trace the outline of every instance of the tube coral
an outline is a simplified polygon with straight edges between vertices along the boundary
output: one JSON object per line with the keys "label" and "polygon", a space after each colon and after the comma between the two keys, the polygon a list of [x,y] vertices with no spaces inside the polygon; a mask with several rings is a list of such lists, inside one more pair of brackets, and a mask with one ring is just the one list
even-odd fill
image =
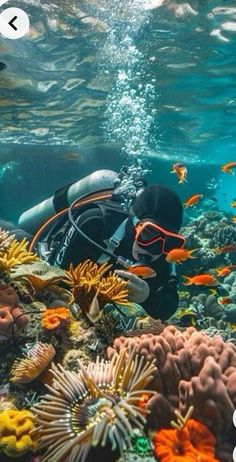
{"label": "tube coral", "polygon": [[42,373],[46,372],[50,365],[55,355],[55,350],[53,346],[49,344],[44,344],[39,342],[29,350],[28,357],[15,361],[12,368],[11,373],[11,381],[16,384],[24,384],[29,383],[38,378]]}
{"label": "tube coral", "polygon": [[[51,393],[45,396],[42,401],[36,404],[33,409],[39,425],[40,448],[46,448],[47,451],[41,462],[52,460],[54,462],[79,462],[85,460],[92,447],[99,446],[103,447],[107,446],[113,451],[118,450],[122,455],[127,446],[131,446],[131,439],[133,435],[133,428],[143,428],[146,422],[147,405],[140,409],[137,405],[143,395],[144,389],[152,378],[156,368],[153,362],[144,364],[144,359],[133,352],[128,356],[126,350],[122,350],[119,355],[115,354],[110,362],[100,361],[98,357],[96,363],[90,363],[86,370],[82,365],[79,374],[65,370],[61,365],[51,367],[54,378],[53,385],[47,387]],[[151,397],[155,392],[145,390]]]}
{"label": "tube coral", "polygon": [[0,451],[11,457],[20,456],[28,451],[34,450],[36,446],[36,437],[32,436],[31,432],[35,429],[34,424],[34,417],[32,413],[27,410],[8,409],[0,413]]}

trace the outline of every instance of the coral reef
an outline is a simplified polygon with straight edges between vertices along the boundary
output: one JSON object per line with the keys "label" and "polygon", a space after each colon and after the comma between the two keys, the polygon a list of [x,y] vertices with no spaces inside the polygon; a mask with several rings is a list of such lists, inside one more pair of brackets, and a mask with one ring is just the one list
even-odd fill
{"label": "coral reef", "polygon": [[29,350],[27,358],[16,360],[13,365],[11,373],[11,381],[16,384],[24,384],[29,383],[36,379],[41,378],[43,373],[47,372],[48,369],[55,355],[55,350],[53,346],[49,344],[45,344],[38,342]]}
{"label": "coral reef", "polygon": [[[151,385],[152,389],[157,390],[158,394],[149,401],[148,406],[152,412],[148,421],[150,426],[155,429],[168,426],[174,415],[174,409],[178,408],[184,413],[192,404],[194,408],[193,417],[207,425],[217,439],[217,456],[223,462],[228,460],[229,454],[232,450],[235,438],[231,433],[233,428],[232,417],[236,402],[236,347],[230,343],[224,343],[220,337],[210,337],[192,327],[182,332],[172,326],[167,326],[160,335],[144,334],[139,337],[129,338],[122,336],[116,339],[113,346],[108,348],[108,357],[111,358],[115,352],[119,351],[123,348],[135,348],[136,352],[142,355],[149,361],[155,359],[158,367]],[[230,446],[226,457],[221,455],[220,450],[226,443]]]}
{"label": "coral reef", "polygon": [[34,417],[32,413],[27,410],[10,409],[0,412],[0,451],[11,457],[18,457],[27,452],[36,449],[36,436],[31,434],[34,429]]}
{"label": "coral reef", "polygon": [[217,229],[212,236],[212,240],[216,247],[220,247],[228,245],[236,245],[236,227],[233,225],[227,225],[220,229]]}
{"label": "coral reef", "polygon": [[[124,450],[131,445],[131,439],[133,435],[133,428],[145,426],[147,405],[139,409],[138,404],[144,392],[144,389],[151,380],[156,369],[153,362],[144,364],[144,360],[132,352],[128,356],[126,350],[122,350],[119,355],[115,354],[110,362],[101,362],[97,359],[96,363],[90,363],[86,370],[81,364],[81,371],[77,374],[65,370],[62,366],[53,366],[52,373],[54,377],[53,386],[49,388],[50,393],[32,408],[39,425],[39,431],[40,445],[48,450],[41,461],[45,462],[53,458],[54,462],[74,460],[78,462],[85,459],[93,447],[110,447],[112,451],[118,451],[122,455]],[[152,396],[154,392],[145,390],[145,395]]]}

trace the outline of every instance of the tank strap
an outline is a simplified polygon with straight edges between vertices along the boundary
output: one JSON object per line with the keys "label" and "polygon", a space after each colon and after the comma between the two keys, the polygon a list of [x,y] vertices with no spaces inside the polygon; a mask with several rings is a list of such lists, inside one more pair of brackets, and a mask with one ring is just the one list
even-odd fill
{"label": "tank strap", "polygon": [[55,191],[53,199],[53,203],[54,207],[56,213],[59,212],[65,208],[69,207],[68,196],[67,194],[70,187],[70,186],[75,183],[72,182],[61,188]]}
{"label": "tank strap", "polygon": [[[110,251],[110,252],[114,253],[115,250],[119,245],[122,239],[124,238],[125,234],[126,224],[128,220],[128,218],[126,218],[120,225],[116,230],[109,240],[106,250]],[[109,261],[111,257],[105,253],[104,253],[98,258],[97,262],[98,264],[102,264]]]}

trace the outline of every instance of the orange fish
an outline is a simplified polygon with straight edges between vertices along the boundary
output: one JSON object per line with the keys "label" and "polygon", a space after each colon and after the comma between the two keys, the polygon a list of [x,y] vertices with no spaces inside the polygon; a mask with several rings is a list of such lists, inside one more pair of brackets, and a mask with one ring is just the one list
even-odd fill
{"label": "orange fish", "polygon": [[131,266],[127,269],[128,272],[144,279],[156,277],[156,272],[150,266],[144,265],[138,263]]}
{"label": "orange fish", "polygon": [[234,216],[229,219],[234,223],[236,223],[236,216]]}
{"label": "orange fish", "polygon": [[166,261],[169,263],[180,263],[187,260],[189,258],[193,259],[198,257],[192,256],[192,253],[199,249],[195,249],[191,250],[178,248],[172,250],[167,254]]}
{"label": "orange fish", "polygon": [[227,245],[225,246],[224,246],[220,248],[219,247],[214,249],[213,249],[217,255],[220,254],[224,253],[228,253],[235,252],[236,250],[236,245]]}
{"label": "orange fish", "polygon": [[236,201],[234,201],[230,203],[230,205],[232,208],[236,208]]}
{"label": "orange fish", "polygon": [[227,267],[222,268],[216,269],[217,277],[223,277],[227,276],[231,272],[229,268]]}
{"label": "orange fish", "polygon": [[199,275],[191,277],[183,276],[185,280],[185,284],[184,282],[183,285],[197,285],[210,286],[214,286],[218,285],[218,281],[215,278],[215,277],[209,274],[199,274]]}
{"label": "orange fish", "polygon": [[218,302],[223,305],[231,304],[232,302],[232,301],[230,297],[220,297],[222,298],[218,299]]}
{"label": "orange fish", "polygon": [[198,194],[194,195],[187,199],[184,203],[184,207],[187,208],[192,206],[198,203],[201,198],[202,200],[203,195],[201,194]]}
{"label": "orange fish", "polygon": [[176,173],[177,177],[178,177],[179,181],[180,184],[186,182],[187,182],[187,172],[188,174],[187,168],[183,165],[185,164],[179,163],[175,163],[177,164],[173,164],[172,168],[171,173]]}
{"label": "orange fish", "polygon": [[232,174],[234,175],[234,173],[232,169],[232,168],[236,167],[236,162],[234,161],[232,162],[230,162],[225,164],[221,166],[221,172]]}

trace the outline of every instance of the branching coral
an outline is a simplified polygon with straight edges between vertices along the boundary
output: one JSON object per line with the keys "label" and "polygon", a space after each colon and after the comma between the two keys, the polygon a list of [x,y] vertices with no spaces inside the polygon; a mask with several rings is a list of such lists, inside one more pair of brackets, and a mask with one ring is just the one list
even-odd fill
{"label": "branching coral", "polygon": [[0,227],[0,256],[2,256],[6,251],[14,239],[15,236],[10,234],[9,232],[4,230]]}
{"label": "branching coral", "polygon": [[53,359],[55,355],[55,350],[53,346],[49,344],[44,344],[39,342],[31,348],[28,353],[28,357],[23,359],[17,360],[14,362],[11,373],[11,381],[16,384],[24,384],[29,383],[36,379],[48,370]]}
{"label": "branching coral", "polygon": [[36,448],[36,435],[32,436],[32,431],[35,430],[34,423],[34,417],[32,413],[27,410],[8,409],[0,413],[0,451],[6,454],[11,457],[21,456],[23,454]]}
{"label": "branching coral", "polygon": [[[42,460],[44,462],[51,460],[55,462],[79,462],[85,460],[92,447],[111,447],[112,451],[118,450],[122,455],[127,446],[131,446],[131,439],[133,435],[133,428],[142,428],[146,422],[147,406],[141,410],[137,405],[143,393],[145,388],[152,378],[156,368],[153,362],[144,364],[144,359],[133,352],[128,356],[126,350],[122,350],[119,355],[115,354],[111,362],[100,362],[98,358],[96,363],[90,363],[86,369],[81,366],[81,371],[77,374],[67,371],[61,366],[53,366],[52,373],[54,377],[53,386],[48,386],[50,393],[45,396],[41,402],[36,404],[33,409],[38,421],[39,427],[40,447],[48,449]],[[152,396],[154,392],[145,390],[146,394]]]}
{"label": "branching coral", "polygon": [[26,238],[19,242],[15,238],[10,244],[6,251],[0,256],[0,268],[8,274],[11,272],[12,268],[24,263],[31,263],[38,260],[38,256],[32,253],[27,251],[27,243],[28,245]]}
{"label": "branching coral", "polygon": [[53,330],[59,327],[60,326],[65,326],[69,323],[70,319],[70,312],[68,308],[64,307],[56,307],[54,308],[45,310],[42,314],[42,326],[47,330]]}

